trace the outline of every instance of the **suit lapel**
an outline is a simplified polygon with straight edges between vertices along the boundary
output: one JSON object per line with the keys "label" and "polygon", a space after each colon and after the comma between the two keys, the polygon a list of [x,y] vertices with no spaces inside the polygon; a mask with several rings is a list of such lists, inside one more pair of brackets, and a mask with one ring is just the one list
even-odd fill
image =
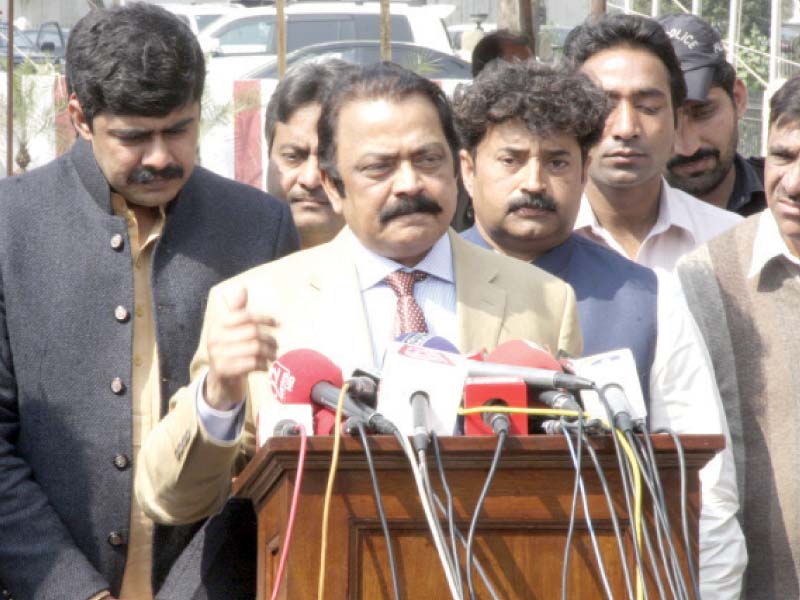
{"label": "suit lapel", "polygon": [[334,239],[309,276],[309,284],[313,298],[312,305],[316,307],[313,334],[320,344],[325,345],[324,352],[346,370],[359,366],[368,366],[373,364],[373,351],[360,287],[349,241],[343,231]]}
{"label": "suit lapel", "polygon": [[459,331],[459,347],[462,352],[470,352],[484,348],[491,350],[497,345],[504,320],[507,291],[493,283],[498,271],[486,251],[463,240],[451,230],[449,233],[453,255],[457,300],[457,315]]}

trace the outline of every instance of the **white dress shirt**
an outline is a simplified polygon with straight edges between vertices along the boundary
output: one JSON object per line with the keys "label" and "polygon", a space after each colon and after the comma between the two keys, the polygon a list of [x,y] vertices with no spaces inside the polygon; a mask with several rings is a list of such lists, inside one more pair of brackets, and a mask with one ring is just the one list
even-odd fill
{"label": "white dress shirt", "polygon": [[702,499],[699,529],[700,563],[700,589],[703,600],[733,600],[739,598],[747,556],[744,537],[736,517],[739,505],[735,466],[730,436],[710,357],[701,333],[689,309],[682,291],[673,277],[656,271],[659,281],[657,308],[658,333],[655,354],[650,376],[650,425],[653,431],[665,426],[681,434],[725,434],[726,448],[712,459],[700,472]]}
{"label": "white dress shirt", "polygon": [[578,215],[574,227],[576,232],[588,238],[605,245],[632,260],[647,267],[672,272],[678,259],[684,254],[740,222],[743,218],[739,215],[712,205],[671,186],[662,177],[662,183],[657,221],[643,241],[636,256],[628,256],[620,245],[607,230],[602,227],[592,209],[586,194],[583,195]]}
{"label": "white dress shirt", "polygon": [[771,210],[767,209],[760,214],[753,245],[753,253],[747,279],[757,276],[770,260],[781,257],[794,264],[800,266],[800,259],[792,253],[781,235],[778,225]]}

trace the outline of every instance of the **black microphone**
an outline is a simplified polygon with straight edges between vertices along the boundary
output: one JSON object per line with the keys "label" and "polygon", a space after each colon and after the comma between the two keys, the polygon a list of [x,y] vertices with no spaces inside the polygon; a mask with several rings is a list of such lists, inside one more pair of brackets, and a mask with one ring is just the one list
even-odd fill
{"label": "black microphone", "polygon": [[427,393],[423,391],[417,391],[411,395],[410,401],[412,414],[413,436],[413,443],[417,451],[426,450],[430,437],[427,415],[427,409],[429,405],[429,398]]}
{"label": "black microphone", "polygon": [[539,400],[548,407],[555,410],[565,410],[581,412],[582,408],[572,394],[559,390],[544,390],[539,395]]}
{"label": "black microphone", "polygon": [[609,383],[601,388],[601,394],[606,400],[611,410],[613,417],[613,421],[612,425],[624,432],[629,432],[633,431],[634,426],[631,414],[630,403],[624,390],[619,384],[613,383]]}
{"label": "black microphone", "polygon": [[299,435],[299,427],[297,422],[291,419],[283,419],[276,423],[273,429],[273,436],[294,436]]}

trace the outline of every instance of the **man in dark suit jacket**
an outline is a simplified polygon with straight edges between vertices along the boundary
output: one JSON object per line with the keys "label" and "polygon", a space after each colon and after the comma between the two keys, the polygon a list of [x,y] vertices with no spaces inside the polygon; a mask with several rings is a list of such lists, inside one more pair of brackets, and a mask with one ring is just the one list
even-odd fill
{"label": "man in dark suit jacket", "polygon": [[[649,425],[653,429],[667,426],[680,433],[728,433],[708,355],[699,332],[679,291],[663,278],[604,247],[572,233],[587,172],[589,150],[603,132],[608,106],[603,93],[584,76],[531,63],[496,62],[490,65],[454,99],[454,112],[463,147],[460,153],[463,181],[473,200],[476,223],[463,237],[531,263],[564,279],[575,288],[585,353],[590,354],[629,347],[635,356],[644,395],[649,398]],[[745,555],[741,531],[735,516],[738,506],[733,458],[728,448],[702,471],[703,503],[700,525],[700,585],[703,598],[738,598]]]}
{"label": "man in dark suit jacket", "polygon": [[159,582],[194,530],[153,528],[132,499],[134,465],[141,439],[165,411],[168,398],[188,381],[188,364],[198,341],[208,290],[217,283],[251,267],[295,250],[299,242],[287,207],[258,190],[227,180],[195,166],[205,60],[193,34],[170,13],[151,5],[135,4],[123,8],[93,11],[74,27],[67,51],[69,111],[80,138],[67,154],[36,171],[0,182],[0,578],[16,600],[83,600],[109,597],[152,598],[151,577]]}

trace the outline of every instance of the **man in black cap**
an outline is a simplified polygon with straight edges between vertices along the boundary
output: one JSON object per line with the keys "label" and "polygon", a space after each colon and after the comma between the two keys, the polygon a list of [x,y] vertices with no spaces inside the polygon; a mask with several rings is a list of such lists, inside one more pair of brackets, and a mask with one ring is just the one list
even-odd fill
{"label": "man in black cap", "polygon": [[758,156],[746,159],[737,152],[738,138],[738,122],[744,115],[747,103],[747,90],[741,79],[737,78],[735,70],[727,61],[719,33],[702,19],[690,13],[664,16],[660,21],[671,40],[682,69],[687,87],[687,98],[681,107],[673,155],[667,165],[667,178],[670,184],[719,207],[747,216],[763,210],[766,205],[763,183],[764,160]]}

